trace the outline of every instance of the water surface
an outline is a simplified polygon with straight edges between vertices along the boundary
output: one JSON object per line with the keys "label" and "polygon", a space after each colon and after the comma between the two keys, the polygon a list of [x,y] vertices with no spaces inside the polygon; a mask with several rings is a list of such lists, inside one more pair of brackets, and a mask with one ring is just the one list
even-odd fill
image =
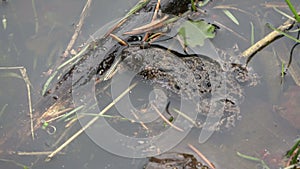
{"label": "water surface", "polygon": [[[261,158],[275,166],[275,159],[282,157],[287,150],[291,147],[299,134],[299,130],[292,126],[290,122],[281,117],[279,113],[273,110],[273,106],[282,104],[284,94],[291,87],[295,85],[289,74],[285,79],[285,83],[280,86],[280,80],[276,80],[280,72],[280,62],[274,62],[270,64],[267,60],[272,59],[274,51],[279,54],[288,53],[294,42],[286,38],[282,38],[259,53],[253,60],[250,65],[260,77],[260,83],[254,87],[245,87],[246,93],[241,109],[242,119],[236,123],[236,127],[228,131],[217,132],[204,144],[198,144],[199,129],[193,129],[190,133],[173,151],[193,153],[187,146],[188,143],[193,144],[219,168],[231,169],[238,168],[255,168],[257,163],[240,158],[236,155],[236,151]],[[48,1],[44,0],[35,2],[38,19],[38,30],[35,24],[35,19],[31,1],[9,1],[0,3],[0,14],[7,19],[7,28],[0,27],[0,67],[7,67],[22,66],[26,68],[32,87],[33,104],[40,96],[42,86],[48,77],[46,73],[58,62],[74,31],[74,26],[78,20],[85,1],[74,0],[56,1]],[[221,1],[214,1],[206,5],[207,15],[203,18],[220,26],[216,38],[212,40],[213,44],[223,50],[230,52],[234,50],[242,51],[250,46],[251,28],[250,22],[254,24],[255,36],[255,41],[259,40],[272,30],[265,26],[267,22],[277,27],[287,19],[274,11],[272,6],[276,6],[280,9],[290,14],[286,5],[281,1],[267,1],[257,0],[249,1],[223,0]],[[147,159],[132,159],[116,156],[100,148],[84,134],[74,141],[63,151],[66,155],[59,155],[47,163],[43,161],[46,156],[20,156],[0,155],[0,168],[22,168],[6,160],[13,160],[19,163],[29,166],[34,162],[33,168],[37,169],[42,168],[109,168],[113,169],[122,168],[140,169],[146,163]],[[4,111],[0,115],[0,151],[15,151],[11,146],[19,142],[15,138],[5,147],[1,145],[1,141],[8,133],[9,129],[16,127],[22,127],[23,122],[9,123],[19,117],[28,118],[28,104],[26,87],[23,79],[19,78],[20,74],[18,70],[0,70],[0,110],[5,107]],[[97,30],[110,21],[122,16],[135,4],[137,0],[94,1],[74,48],[87,40]],[[34,151],[54,150],[50,147],[56,139],[51,137],[41,130],[40,135],[46,138],[37,144],[24,147],[16,151]],[[225,16],[222,10],[227,7],[239,21],[239,25],[234,24],[229,18]],[[299,58],[299,47],[295,52],[295,58]],[[70,134],[80,127],[78,124],[71,130]],[[294,111],[300,111],[296,108],[290,108]],[[296,4],[296,0],[291,2]],[[287,47],[282,48],[283,44]]]}

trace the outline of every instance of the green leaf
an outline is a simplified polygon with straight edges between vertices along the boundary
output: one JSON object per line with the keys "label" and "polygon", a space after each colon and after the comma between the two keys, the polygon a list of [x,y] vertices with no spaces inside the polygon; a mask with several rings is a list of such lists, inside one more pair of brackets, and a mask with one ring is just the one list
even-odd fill
{"label": "green leaf", "polygon": [[209,24],[204,21],[187,21],[183,23],[183,24],[180,28],[178,34],[183,40],[185,46],[189,46],[194,47],[198,45],[199,46],[203,46],[204,44],[204,40],[208,38],[214,38],[215,36],[215,26],[211,24]]}

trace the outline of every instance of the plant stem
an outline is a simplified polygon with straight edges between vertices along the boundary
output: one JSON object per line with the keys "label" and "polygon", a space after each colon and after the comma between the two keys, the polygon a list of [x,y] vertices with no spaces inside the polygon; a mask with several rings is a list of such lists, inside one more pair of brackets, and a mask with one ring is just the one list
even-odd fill
{"label": "plant stem", "polygon": [[290,0],[285,0],[290,9],[294,15],[297,22],[300,22],[300,16],[298,15],[296,10],[292,3],[291,4]]}

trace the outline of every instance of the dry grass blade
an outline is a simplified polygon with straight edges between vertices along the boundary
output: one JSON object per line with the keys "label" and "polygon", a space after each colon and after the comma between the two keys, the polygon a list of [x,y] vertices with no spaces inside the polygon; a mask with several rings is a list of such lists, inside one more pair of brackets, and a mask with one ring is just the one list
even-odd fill
{"label": "dry grass blade", "polygon": [[45,112],[43,112],[41,116],[36,119],[36,122],[34,127],[32,128],[35,130],[40,127],[40,126],[46,122],[50,122],[57,119],[58,118],[60,118],[62,114],[72,109],[73,108],[65,108],[64,106],[65,102],[56,102],[48,108]]}
{"label": "dry grass blade", "polygon": [[32,139],[34,140],[33,120],[32,109],[31,92],[30,88],[31,84],[28,76],[26,72],[26,67],[25,69],[22,65],[21,67],[0,67],[0,70],[19,70],[26,85],[27,93],[28,102],[29,110],[30,121],[31,131]]}
{"label": "dry grass blade", "polygon": [[274,10],[279,13],[285,17],[287,17],[287,18],[292,20],[295,21],[296,21],[296,19],[284,12],[275,7],[273,7]]}
{"label": "dry grass blade", "polygon": [[248,15],[252,15],[253,17],[253,14],[244,10],[243,10],[239,8],[237,8],[231,5],[219,5],[212,8],[217,9],[230,9],[238,11],[244,13]]}
{"label": "dry grass blade", "polygon": [[169,17],[167,16],[163,17],[162,19],[158,20],[155,21],[150,23],[134,29],[133,30],[129,32],[125,32],[124,34],[129,35],[135,34],[139,34],[141,33],[150,31],[158,28],[163,26],[164,25],[164,21]]}
{"label": "dry grass blade", "polygon": [[[152,18],[151,23],[155,21],[157,19],[157,15],[160,5],[160,0],[158,0],[156,6],[154,13]],[[147,40],[149,36],[149,32],[147,32],[144,37],[143,40],[144,41],[146,41]]]}
{"label": "dry grass blade", "polygon": [[19,66],[15,67],[0,67],[0,70],[15,70],[22,69],[25,67]]}
{"label": "dry grass blade", "polygon": [[92,2],[92,0],[87,0],[87,1],[81,13],[79,22],[76,26],[75,32],[74,33],[68,45],[63,54],[64,57],[67,57],[69,55],[69,51],[71,50],[76,40],[83,25],[84,19],[86,18],[88,10]]}
{"label": "dry grass blade", "polygon": [[157,17],[157,15],[159,8],[160,4],[160,0],[158,0],[156,6],[153,16],[153,17],[151,22],[155,21]]}
{"label": "dry grass blade", "polygon": [[[111,78],[112,78],[112,77],[117,71],[116,72],[117,68],[117,67],[122,60],[122,58],[121,57],[117,57],[116,61],[112,64],[109,70],[105,73],[104,77],[99,79],[99,80],[96,81],[96,83],[98,83],[103,80],[105,81]],[[129,46],[129,44],[125,41],[117,36],[113,34],[109,34],[112,38],[118,41],[118,43],[119,43],[123,46]]]}
{"label": "dry grass blade", "polygon": [[189,121],[195,126],[197,126],[196,122],[191,118],[184,113],[179,110],[174,108],[173,110],[177,113],[182,116]]}
{"label": "dry grass blade", "polygon": [[147,38],[146,40],[150,42],[148,43],[152,43],[153,42],[161,36],[164,34],[161,32],[157,33],[156,33]]}
{"label": "dry grass blade", "polygon": [[147,29],[161,23],[167,19],[168,17],[169,16],[164,16],[162,19],[156,20],[150,23],[137,28],[134,28],[133,31],[138,31]]}
{"label": "dry grass blade", "polygon": [[118,41],[121,45],[125,46],[129,46],[129,44],[128,43],[117,36],[113,34],[109,34],[111,37]]}
{"label": "dry grass blade", "polygon": [[[37,152],[22,152],[19,151],[15,152],[10,152],[11,154],[15,154],[21,156],[37,156],[44,155],[48,155],[52,152],[51,151]],[[66,154],[64,153],[58,153],[61,154]]]}
{"label": "dry grass blade", "polygon": [[152,104],[152,106],[154,109],[163,120],[169,125],[175,129],[181,132],[185,131],[184,130],[178,127],[173,124],[167,119],[163,116],[161,112],[158,110],[156,106]]}
{"label": "dry grass blade", "polygon": [[133,14],[141,9],[145,6],[151,1],[149,0],[140,0],[125,16],[114,26],[110,29],[109,30],[104,36],[105,38],[117,28],[121,26],[121,25],[127,21],[128,17],[129,17]]}
{"label": "dry grass blade", "polygon": [[264,8],[272,8],[276,7],[283,8],[287,8],[288,7],[286,3],[282,2],[266,2],[259,5],[266,7]]}
{"label": "dry grass blade", "polygon": [[126,90],[122,93],[114,100],[107,106],[101,111],[99,112],[98,116],[96,116],[84,126],[73,135],[64,143],[60,146],[54,151],[50,154],[48,156],[45,160],[47,162],[51,160],[54,156],[68,145],[76,138],[88,128],[93,124],[105,113],[122,98],[132,89],[138,84],[136,83],[135,83],[132,85]]}
{"label": "dry grass blade", "polygon": [[149,129],[139,118],[133,110],[131,110],[131,112],[135,118],[146,131],[149,131]]}
{"label": "dry grass blade", "polygon": [[198,156],[202,158],[205,163],[207,163],[207,165],[213,169],[215,169],[215,167],[202,153],[192,145],[190,144],[188,144],[189,147],[196,153],[197,153]]}
{"label": "dry grass blade", "polygon": [[52,118],[48,120],[45,121],[48,123],[49,123],[53,121],[57,120],[63,117],[64,116],[65,116],[64,112],[65,113],[69,111],[75,109],[71,107],[68,108],[67,108],[57,112],[57,116]]}
{"label": "dry grass blade", "polygon": [[26,69],[23,67],[24,68],[20,69],[19,70],[25,82],[27,90],[28,103],[29,107],[30,122],[31,132],[32,138],[34,141],[34,137],[33,122],[33,117],[32,106],[31,95],[30,86],[31,84],[29,80],[28,76],[26,72]]}
{"label": "dry grass blade", "polygon": [[78,120],[84,117],[84,115],[78,115],[78,116],[71,119],[69,121],[65,126],[65,128],[69,128],[71,126]]}

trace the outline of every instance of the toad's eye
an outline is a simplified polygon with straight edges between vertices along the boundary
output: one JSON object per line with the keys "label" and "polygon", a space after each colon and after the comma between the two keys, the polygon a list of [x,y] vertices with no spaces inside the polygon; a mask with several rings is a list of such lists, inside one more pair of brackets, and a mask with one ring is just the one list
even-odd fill
{"label": "toad's eye", "polygon": [[143,37],[141,36],[130,36],[127,41],[127,42],[131,42],[142,41]]}

